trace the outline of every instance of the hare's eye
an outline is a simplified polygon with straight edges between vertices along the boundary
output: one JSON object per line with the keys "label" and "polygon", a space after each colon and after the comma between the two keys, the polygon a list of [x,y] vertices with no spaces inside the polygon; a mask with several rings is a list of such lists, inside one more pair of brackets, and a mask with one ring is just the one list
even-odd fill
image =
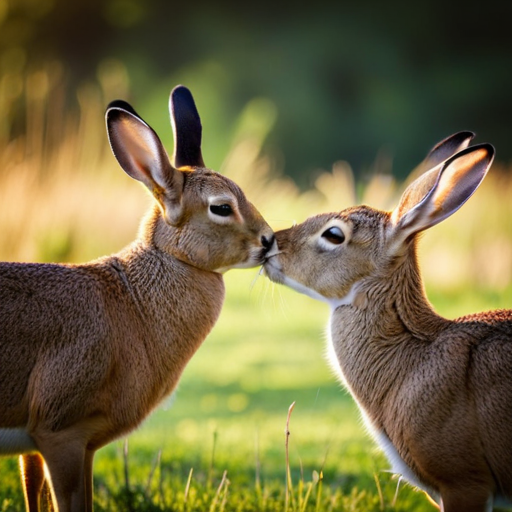
{"label": "hare's eye", "polygon": [[232,207],[228,204],[224,204],[216,205],[212,204],[211,206],[210,204],[210,212],[214,214],[222,217],[226,217],[230,216],[233,212]]}
{"label": "hare's eye", "polygon": [[333,244],[338,245],[342,244],[345,240],[345,236],[341,229],[337,226],[333,226],[322,233],[322,237],[329,241],[329,242]]}

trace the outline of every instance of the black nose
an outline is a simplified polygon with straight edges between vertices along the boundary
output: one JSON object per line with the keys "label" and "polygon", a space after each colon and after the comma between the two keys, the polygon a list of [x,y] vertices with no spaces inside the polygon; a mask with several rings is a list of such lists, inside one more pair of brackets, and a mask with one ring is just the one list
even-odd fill
{"label": "black nose", "polygon": [[274,236],[273,234],[269,237],[263,235],[261,238],[261,242],[263,247],[268,251],[271,247],[273,244],[274,240]]}

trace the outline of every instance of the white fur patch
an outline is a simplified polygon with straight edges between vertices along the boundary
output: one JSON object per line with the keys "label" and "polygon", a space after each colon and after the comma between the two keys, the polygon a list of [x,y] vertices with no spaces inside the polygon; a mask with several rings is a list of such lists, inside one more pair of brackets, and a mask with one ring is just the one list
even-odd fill
{"label": "white fur patch", "polygon": [[330,318],[326,328],[326,336],[327,340],[326,347],[326,353],[325,355],[328,363],[335,376],[339,379],[344,387],[350,392],[350,386],[349,386],[341,369],[337,354],[332,339],[331,329],[332,319],[332,314],[333,310],[331,312],[331,318]]}
{"label": "white fur patch", "polygon": [[487,504],[487,512],[492,512],[494,509],[494,507],[503,508],[512,508],[512,502],[510,499],[503,496],[499,494],[498,494],[493,497],[490,497]]}
{"label": "white fur patch", "polygon": [[13,455],[37,451],[37,448],[33,439],[25,429],[19,428],[15,429],[0,429],[0,455]]}
{"label": "white fur patch", "polygon": [[340,306],[347,305],[352,305],[357,294],[354,284],[346,296],[341,298],[327,298],[316,291],[307,287],[291,278],[284,276],[283,284],[293,289],[298,292],[320,301],[325,302],[330,306],[332,311],[333,311]]}
{"label": "white fur patch", "polygon": [[440,497],[435,491],[419,482],[416,476],[406,463],[405,463],[388,437],[384,432],[375,430],[370,425],[370,429],[374,437],[385,454],[392,467],[392,472],[401,476],[412,485],[426,492],[432,499],[438,503],[440,503]]}
{"label": "white fur patch", "polygon": [[292,279],[287,276],[284,276],[283,284],[293,289],[298,292],[308,296],[316,300],[327,302],[328,300],[320,294],[314,290],[309,288],[302,284]]}
{"label": "white fur patch", "polygon": [[332,299],[328,301],[333,312],[336,309],[341,306],[349,306],[353,305],[358,293],[357,286],[357,282],[352,285],[352,286],[347,295],[339,299]]}
{"label": "white fur patch", "polygon": [[224,273],[231,269],[247,269],[256,267],[261,265],[261,255],[262,247],[254,247],[249,250],[249,256],[247,260],[233,265],[219,268],[214,270],[215,272],[223,274]]}

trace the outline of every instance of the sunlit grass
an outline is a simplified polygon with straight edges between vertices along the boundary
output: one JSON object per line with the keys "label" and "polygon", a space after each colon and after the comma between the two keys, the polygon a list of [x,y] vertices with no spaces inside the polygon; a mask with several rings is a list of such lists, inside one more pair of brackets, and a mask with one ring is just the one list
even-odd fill
{"label": "sunlit grass", "polygon": [[[130,438],[127,458],[121,440],[98,452],[95,467],[96,501],[97,510],[285,510],[285,486],[284,427],[289,404],[296,402],[290,425],[290,462],[294,494],[288,510],[433,510],[422,495],[401,484],[386,471],[388,464],[364,431],[353,401],[337,382],[324,357],[327,306],[270,283],[255,270],[229,272],[226,276],[227,299],[218,324],[186,369],[178,389]],[[66,129],[59,132],[58,144],[47,130],[52,103],[59,99],[52,92],[52,75],[30,78],[47,86],[37,95],[27,84],[28,130],[25,136],[0,138],[0,259],[24,261],[84,261],[118,250],[135,237],[139,220],[150,203],[149,194],[120,170],[107,145],[102,116],[104,106],[99,89],[81,91],[81,116],[66,119]],[[511,268],[512,254],[512,180],[498,164],[472,199],[457,214],[425,234],[420,245],[422,266],[429,295],[438,312],[450,317],[485,309],[508,307],[512,304]],[[375,175],[369,182],[356,185],[350,166],[342,161],[320,174],[313,189],[303,192],[289,179],[280,176],[273,162],[261,152],[262,143],[272,123],[272,112],[249,105],[241,117],[240,128],[221,171],[236,180],[274,228],[279,230],[316,213],[341,209],[361,201],[383,208],[392,208],[402,189],[390,176]],[[0,510],[20,510],[22,501],[15,458],[0,459]]]}

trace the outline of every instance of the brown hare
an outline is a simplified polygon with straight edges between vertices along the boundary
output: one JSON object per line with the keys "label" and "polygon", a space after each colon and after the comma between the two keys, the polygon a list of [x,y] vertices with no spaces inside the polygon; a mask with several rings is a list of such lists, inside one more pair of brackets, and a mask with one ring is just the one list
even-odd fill
{"label": "brown hare", "polygon": [[473,133],[462,132],[443,141],[434,148],[423,164],[429,170],[416,179],[404,192],[397,207],[392,212],[380,211],[365,205],[312,217],[300,224],[276,233],[277,249],[268,255],[265,270],[270,279],[332,305],[329,329],[331,359],[342,380],[360,407],[370,431],[386,454],[394,471],[429,494],[445,512],[485,512],[500,504],[512,505],[512,384],[507,384],[512,378],[512,311],[494,311],[448,320],[436,314],[426,296],[417,259],[418,234],[448,217],[461,207],[481,184],[493,160],[495,150],[488,143],[467,148]]}
{"label": "brown hare", "polygon": [[226,269],[260,266],[274,239],[272,230],[236,184],[204,166],[201,151],[201,124],[191,93],[182,85],[171,92],[170,107],[175,143],[173,167],[157,134],[126,103],[119,101],[111,103],[106,113],[107,130],[113,152],[125,172],[145,185],[157,201],[142,224],[138,239],[119,253],[84,264],[50,264],[0,263],[0,454],[21,454],[21,465],[27,507],[31,512],[39,509],[39,497],[46,473],[51,483],[52,499],[59,512],[91,511],[93,506],[92,469],[95,450],[134,429],[175,388],[185,366],[211,330],[219,315],[224,297],[223,273]]}

